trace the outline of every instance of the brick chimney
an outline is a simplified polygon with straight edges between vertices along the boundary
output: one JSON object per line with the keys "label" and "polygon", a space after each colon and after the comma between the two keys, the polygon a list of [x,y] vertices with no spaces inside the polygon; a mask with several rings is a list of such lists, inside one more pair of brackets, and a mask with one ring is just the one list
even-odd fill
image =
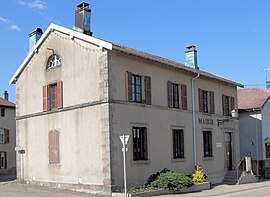
{"label": "brick chimney", "polygon": [[34,31],[29,34],[28,33],[29,39],[29,51],[31,51],[41,37],[43,33],[42,29],[40,28],[35,29]]}
{"label": "brick chimney", "polygon": [[197,46],[191,45],[186,47],[185,56],[185,65],[192,68],[199,70],[197,59],[197,52],[196,47]]}
{"label": "brick chimney", "polygon": [[8,101],[8,92],[6,91],[4,91],[2,97],[4,99]]}
{"label": "brick chimney", "polygon": [[92,36],[93,32],[92,34],[90,27],[91,13],[91,9],[89,7],[90,4],[83,2],[76,6],[75,15],[75,25],[73,29],[77,31],[81,32],[87,35]]}

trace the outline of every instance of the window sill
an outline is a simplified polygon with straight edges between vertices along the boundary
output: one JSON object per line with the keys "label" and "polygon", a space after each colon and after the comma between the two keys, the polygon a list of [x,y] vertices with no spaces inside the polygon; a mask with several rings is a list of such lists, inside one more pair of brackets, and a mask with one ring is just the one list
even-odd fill
{"label": "window sill", "polygon": [[202,157],[203,160],[214,160],[214,156],[209,156],[207,157]]}
{"label": "window sill", "polygon": [[171,161],[174,162],[186,162],[186,158],[172,158]]}
{"label": "window sill", "polygon": [[132,165],[140,165],[149,164],[150,162],[150,160],[134,160],[136,161],[132,160],[131,164],[132,162]]}

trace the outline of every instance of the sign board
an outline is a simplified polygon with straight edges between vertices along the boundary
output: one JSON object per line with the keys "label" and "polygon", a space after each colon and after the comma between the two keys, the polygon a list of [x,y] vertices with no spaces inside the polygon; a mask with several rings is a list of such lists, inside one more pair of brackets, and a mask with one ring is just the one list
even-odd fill
{"label": "sign board", "polygon": [[21,154],[25,154],[25,150],[19,150],[18,153]]}
{"label": "sign board", "polygon": [[123,135],[119,137],[121,138],[120,139],[122,143],[122,144],[124,148],[127,144],[129,139],[129,135]]}
{"label": "sign board", "polygon": [[199,120],[199,124],[213,125],[214,125],[214,120],[212,119],[202,118],[197,119]]}
{"label": "sign board", "polygon": [[222,143],[218,142],[217,141],[216,146],[217,148],[221,148],[222,147]]}
{"label": "sign board", "polygon": [[19,146],[16,146],[15,149],[15,151],[19,151],[24,149],[23,148]]}

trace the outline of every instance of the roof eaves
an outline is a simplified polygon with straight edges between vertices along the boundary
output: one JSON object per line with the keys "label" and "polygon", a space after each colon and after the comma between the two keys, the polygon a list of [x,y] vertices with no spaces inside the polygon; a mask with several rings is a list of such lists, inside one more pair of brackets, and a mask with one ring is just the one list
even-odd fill
{"label": "roof eaves", "polygon": [[194,74],[199,74],[202,76],[220,81],[222,81],[226,83],[241,87],[243,88],[244,86],[243,84],[236,82],[233,81],[216,75],[205,72],[205,71],[193,69],[179,63],[175,63],[164,60],[159,59],[161,58],[156,57],[153,55],[149,55],[146,53],[141,54],[143,53],[136,52],[136,50],[132,51],[126,49],[122,47],[120,47],[115,44],[113,44],[113,49],[128,54],[140,57],[157,62],[168,65],[174,67],[172,68],[181,69],[190,72]]}

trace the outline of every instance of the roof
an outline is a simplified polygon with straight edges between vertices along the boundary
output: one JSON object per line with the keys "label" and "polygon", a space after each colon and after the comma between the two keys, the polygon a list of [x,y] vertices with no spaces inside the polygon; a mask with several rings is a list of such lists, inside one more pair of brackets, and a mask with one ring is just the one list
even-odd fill
{"label": "roof", "polygon": [[15,104],[4,99],[0,97],[0,106],[9,107],[15,108]]}
{"label": "roof", "polygon": [[261,109],[268,99],[270,95],[270,92],[263,90],[259,88],[250,88],[248,89],[239,90],[237,91],[238,97],[238,109],[248,110],[251,109]]}
{"label": "roof", "polygon": [[17,79],[23,71],[26,66],[33,56],[37,53],[39,48],[49,35],[51,32],[56,31],[61,32],[67,35],[72,39],[75,37],[89,43],[91,43],[105,49],[110,50],[114,50],[118,51],[145,59],[167,65],[175,69],[185,70],[183,71],[189,72],[195,75],[200,75],[200,76],[216,80],[235,86],[244,87],[244,85],[242,84],[228,79],[208,72],[201,70],[199,70],[188,67],[181,63],[158,56],[134,49],[110,42],[90,36],[84,34],[55,24],[51,24],[44,33],[36,44],[31,52],[29,53],[11,79],[9,84],[15,84]]}

